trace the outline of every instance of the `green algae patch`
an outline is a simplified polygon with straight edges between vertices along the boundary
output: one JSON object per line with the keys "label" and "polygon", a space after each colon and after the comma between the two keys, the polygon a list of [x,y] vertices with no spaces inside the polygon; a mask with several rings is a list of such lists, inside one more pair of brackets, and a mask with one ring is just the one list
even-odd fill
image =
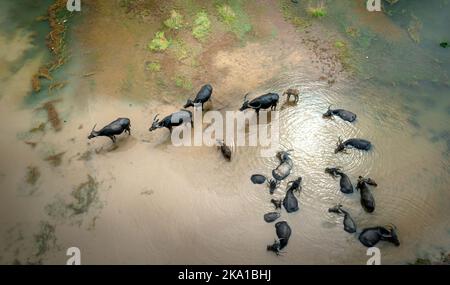
{"label": "green algae patch", "polygon": [[211,23],[208,17],[208,14],[204,11],[203,11],[196,14],[193,25],[192,32],[193,37],[200,41],[204,41],[209,34],[210,34],[211,28]]}
{"label": "green algae patch", "polygon": [[334,44],[334,48],[336,49],[337,55],[338,58],[342,66],[345,70],[350,71],[352,70],[350,51],[347,43],[343,41],[339,40],[336,40]]}
{"label": "green algae patch", "polygon": [[289,22],[298,30],[304,29],[312,25],[311,24],[311,23],[307,20],[295,14],[293,10],[292,4],[291,2],[287,0],[282,0],[284,1],[280,1],[280,9],[284,19],[287,22]]}
{"label": "green algae patch", "polygon": [[27,169],[25,181],[30,185],[35,185],[40,177],[41,175],[41,174],[38,167],[34,166],[28,166]]}
{"label": "green algae patch", "polygon": [[216,8],[219,20],[232,32],[240,39],[243,39],[245,35],[249,33],[253,28],[250,19],[243,6],[245,2],[240,0],[230,0],[223,3],[216,5]]}
{"label": "green algae patch", "polygon": [[53,167],[57,167],[61,165],[63,156],[66,152],[64,151],[59,153],[47,156],[44,160],[50,163]]}
{"label": "green algae patch", "polygon": [[74,215],[82,214],[88,212],[92,204],[98,201],[98,193],[97,189],[99,184],[88,174],[88,181],[85,182],[79,185],[71,194],[74,199],[73,203],[68,204],[68,208],[72,210]]}
{"label": "green algae patch", "polygon": [[316,7],[309,7],[307,10],[309,15],[315,18],[321,18],[326,16],[327,14],[327,12],[324,6],[322,5],[320,5]]}
{"label": "green algae patch", "polygon": [[161,70],[161,66],[159,62],[155,61],[151,62],[147,62],[146,65],[146,70],[152,72],[159,72]]}
{"label": "green algae patch", "polygon": [[222,4],[224,5],[219,5],[217,8],[218,13],[220,17],[221,21],[229,25],[232,25],[236,20],[236,14],[232,8],[228,5],[226,4]]}
{"label": "green algae patch", "polygon": [[45,207],[45,211],[49,217],[57,221],[63,222],[67,222],[70,224],[76,224],[81,226],[86,219],[96,219],[100,209],[103,207],[103,203],[100,201],[98,187],[99,189],[99,184],[92,176],[88,175],[87,180],[73,189],[69,196],[65,199],[60,196],[56,197],[55,201],[49,204]]}
{"label": "green algae patch", "polygon": [[186,59],[192,56],[193,54],[192,50],[189,47],[184,41],[180,39],[175,39],[177,40],[174,40],[170,48],[170,50],[174,56],[178,61],[181,61]]}
{"label": "green algae patch", "polygon": [[168,19],[164,21],[164,25],[168,28],[172,30],[179,30],[184,27],[184,20],[182,15],[176,11],[172,9],[170,17]]}
{"label": "green algae patch", "polygon": [[161,52],[166,50],[170,45],[170,40],[169,40],[165,37],[165,33],[162,31],[157,31],[154,37],[148,45],[148,49],[153,52]]}
{"label": "green algae patch", "polygon": [[184,76],[179,75],[175,77],[175,83],[176,87],[181,88],[185,90],[191,90],[193,89],[193,85],[190,79]]}
{"label": "green algae patch", "polygon": [[55,226],[54,226],[47,222],[41,222],[40,227],[38,233],[34,235],[34,241],[36,249],[36,254],[34,254],[38,257],[43,255],[53,248],[56,247],[56,242],[57,240],[55,232]]}

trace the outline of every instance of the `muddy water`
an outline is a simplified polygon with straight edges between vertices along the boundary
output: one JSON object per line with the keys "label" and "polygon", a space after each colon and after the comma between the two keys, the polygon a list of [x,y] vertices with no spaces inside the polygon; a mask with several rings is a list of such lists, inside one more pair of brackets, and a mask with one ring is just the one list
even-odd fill
{"label": "muddy water", "polygon": [[[243,93],[255,95],[270,91],[281,93],[290,86],[300,88],[302,95],[297,105],[282,102],[280,109],[281,149],[293,149],[294,170],[290,178],[303,176],[303,190],[299,195],[300,211],[289,215],[283,211],[281,216],[292,226],[293,234],[283,256],[278,258],[264,249],[275,237],[274,226],[263,221],[263,214],[273,210],[268,191],[262,185],[253,185],[249,179],[252,173],[269,174],[277,164],[276,158],[261,157],[259,147],[234,147],[232,162],[224,162],[218,149],[207,147],[173,147],[167,129],[148,133],[153,113],[168,114],[177,110],[192,91],[175,89],[161,90],[151,85],[155,78],[143,73],[142,23],[113,21],[121,12],[104,8],[87,10],[97,16],[75,26],[71,60],[61,72],[71,82],[57,94],[55,105],[63,122],[63,129],[56,133],[48,122],[43,132],[28,132],[46,120],[46,113],[37,108],[48,99],[43,96],[30,100],[30,87],[25,83],[49,56],[42,42],[33,42],[26,32],[30,27],[22,22],[23,30],[1,30],[0,45],[16,51],[2,56],[0,111],[2,122],[0,177],[0,201],[1,263],[23,262],[65,263],[65,248],[76,245],[82,250],[82,263],[135,264],[224,264],[364,264],[367,259],[365,249],[354,236],[343,231],[341,219],[327,212],[328,208],[339,202],[349,210],[360,228],[393,223],[398,227],[401,247],[380,243],[383,263],[395,264],[411,262],[418,256],[433,257],[449,250],[449,195],[448,108],[448,54],[434,47],[426,36],[441,31],[424,15],[416,15],[423,20],[422,42],[416,45],[408,36],[409,13],[394,13],[392,18],[368,16],[356,6],[331,4],[328,20],[310,30],[317,38],[344,33],[339,27],[349,25],[349,13],[356,13],[361,19],[361,34],[373,40],[369,54],[360,53],[366,38],[348,39],[355,54],[354,61],[363,72],[351,77],[339,72],[333,73],[334,85],[322,79],[324,70],[339,69],[339,64],[321,62],[321,56],[302,41],[311,35],[297,31],[285,21],[272,1],[264,1],[261,9],[250,15],[252,20],[267,19],[256,32],[277,30],[276,39],[256,38],[246,43],[230,44],[224,39],[203,54],[209,72],[194,80],[195,89],[204,81],[211,82],[215,89],[211,109],[237,110]],[[345,196],[338,189],[338,181],[324,173],[324,167],[341,166],[354,182],[359,175],[370,176],[380,185],[372,191],[378,206],[370,216],[361,209],[358,193]],[[94,124],[103,125],[122,115],[132,119],[132,136],[122,135],[115,147],[107,138],[85,139]],[[351,150],[347,154],[333,154],[338,136],[343,138],[360,137],[371,140],[375,148],[367,153]],[[323,119],[322,114],[330,104],[348,109],[359,115],[356,123]],[[53,165],[45,158],[63,152],[61,165]],[[371,26],[381,24],[396,32],[384,38],[380,30]],[[272,196],[283,197],[286,180]],[[79,200],[71,194],[78,189],[87,190]],[[31,180],[28,166],[38,170],[37,178]],[[410,66],[412,61],[422,63],[415,73]],[[397,7],[417,14],[418,7]],[[391,54],[386,53],[386,45],[397,47]],[[378,54],[384,56],[382,61],[371,60]],[[89,174],[96,183],[87,183]],[[42,25],[37,33],[47,33]],[[136,67],[126,67],[129,60]],[[430,54],[440,62],[429,60]],[[107,31],[113,24],[115,32]]]}

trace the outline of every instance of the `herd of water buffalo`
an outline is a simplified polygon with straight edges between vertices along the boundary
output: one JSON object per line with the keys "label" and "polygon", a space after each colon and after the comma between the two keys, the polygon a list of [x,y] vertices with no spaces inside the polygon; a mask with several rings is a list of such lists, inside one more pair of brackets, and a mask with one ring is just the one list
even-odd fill
{"label": "herd of water buffalo", "polygon": [[[283,180],[289,176],[294,166],[290,154],[292,150],[278,152],[279,165],[272,171],[272,179],[260,174],[251,175],[251,181],[255,184],[262,184],[267,183],[270,194],[273,194]],[[302,189],[301,184],[303,177],[299,177],[295,180],[288,182],[284,200],[271,199],[276,211],[264,214],[264,220],[270,224],[282,216],[280,212],[283,206],[288,214],[299,210],[298,202],[295,193],[300,193]],[[358,239],[364,246],[371,247],[381,241],[387,241],[399,246],[396,227],[391,224],[387,226],[378,226],[363,229],[359,234]],[[169,115],[160,120],[156,114],[148,131],[152,131],[162,128],[166,128],[172,131],[173,127],[179,126],[185,123],[193,123],[192,111],[182,109]],[[131,135],[129,118],[119,118],[95,132],[95,125],[88,137],[89,139],[101,136],[109,137],[115,144],[116,136],[126,132]],[[243,104],[240,110],[253,109],[258,116],[261,109],[275,110],[280,99],[278,93],[268,93],[248,101],[248,94],[245,95]],[[359,176],[356,187],[360,194],[361,205],[366,212],[371,213],[375,210],[375,201],[369,187],[377,187],[376,182],[372,179]],[[275,252],[277,256],[288,243],[292,230],[286,221],[280,221],[275,224],[277,238],[273,244],[267,246],[267,250]],[[350,148],[366,151],[370,150],[372,146],[370,141],[358,138],[352,138],[342,141],[339,137],[335,153],[346,152]],[[352,194],[354,190],[353,185],[349,177],[338,167],[325,168],[325,172],[329,174],[334,178],[340,177],[340,191],[345,194]],[[355,222],[348,211],[343,209],[343,206],[339,204],[329,209],[329,213],[335,213],[343,216],[344,230],[349,233],[357,233],[357,227]],[[209,83],[200,88],[194,100],[188,99],[183,108],[203,105],[210,100],[213,90]],[[330,106],[323,116],[325,118],[332,118],[336,116],[351,123],[356,120],[356,114],[343,109],[334,109]],[[224,157],[230,161],[232,153],[230,148],[222,141],[218,141],[218,145]],[[299,100],[300,90],[291,88],[282,93],[289,100],[292,95],[295,99],[296,104]]]}

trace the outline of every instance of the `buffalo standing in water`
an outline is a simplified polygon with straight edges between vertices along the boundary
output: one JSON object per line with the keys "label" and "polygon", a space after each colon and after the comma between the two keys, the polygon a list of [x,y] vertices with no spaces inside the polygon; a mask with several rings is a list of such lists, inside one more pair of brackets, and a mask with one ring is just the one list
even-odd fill
{"label": "buffalo standing in water", "polygon": [[288,243],[289,239],[291,235],[291,229],[289,225],[288,225],[286,221],[280,221],[282,222],[278,222],[275,224],[276,232],[278,238],[272,245],[268,245],[267,248],[268,251],[274,251],[278,256],[280,252]]}
{"label": "buffalo standing in water", "polygon": [[207,85],[202,86],[200,90],[197,94],[194,100],[188,99],[185,105],[184,104],[184,108],[187,108],[195,105],[196,104],[201,104],[203,110],[203,105],[209,100],[210,100],[213,90],[212,86],[209,84],[205,84]]}
{"label": "buffalo standing in water", "polygon": [[360,200],[361,204],[365,211],[372,213],[375,209],[375,200],[368,186],[369,185],[376,187],[378,185],[377,184],[373,179],[369,178],[365,178],[361,176],[359,176],[356,188],[360,191],[361,198]]}
{"label": "buffalo standing in water", "polygon": [[323,117],[326,118],[333,118],[334,115],[336,115],[340,117],[342,119],[349,122],[355,122],[357,115],[349,111],[342,109],[331,109],[331,104],[328,108],[327,112],[323,114]]}
{"label": "buffalo standing in water", "polygon": [[112,141],[114,144],[116,141],[116,135],[120,135],[121,134],[125,131],[130,135],[131,135],[130,128],[130,120],[127,118],[119,118],[104,127],[100,130],[99,131],[95,131],[95,129],[96,125],[95,124],[88,138],[89,139],[100,136],[104,136],[109,137]]}
{"label": "buffalo standing in water", "polygon": [[338,167],[334,168],[327,168],[326,167],[325,172],[329,174],[335,178],[338,176],[340,176],[340,191],[345,194],[349,194],[353,193],[353,186],[348,176],[341,171],[340,168],[336,168]]}
{"label": "buffalo standing in water", "polygon": [[280,163],[277,168],[272,171],[272,175],[275,179],[279,181],[284,179],[290,174],[293,167],[293,163],[291,158],[290,157],[289,152],[291,151],[282,151],[277,153],[277,156],[280,161]]}
{"label": "buffalo standing in water", "polygon": [[181,110],[179,111],[167,116],[161,121],[157,118],[159,114],[155,115],[154,119],[153,120],[152,125],[149,129],[150,132],[160,128],[165,128],[169,129],[170,132],[172,132],[173,127],[179,126],[184,123],[191,123],[191,127],[192,125],[192,114],[190,111],[186,110]]}
{"label": "buffalo standing in water", "polygon": [[355,223],[350,214],[346,211],[342,209],[342,205],[339,204],[327,210],[330,211],[328,212],[339,214],[343,214],[344,216],[343,224],[344,226],[344,230],[349,233],[355,233],[357,228]]}
{"label": "buffalo standing in water", "polygon": [[283,205],[287,212],[289,213],[294,212],[299,210],[298,203],[298,201],[293,192],[296,191],[301,191],[301,185],[302,177],[299,177],[298,179],[294,181],[290,181],[288,184],[289,187],[286,192],[286,195],[283,201]]}
{"label": "buffalo standing in water", "polygon": [[335,150],[335,153],[341,152],[346,150],[347,148],[352,147],[356,148],[356,149],[368,151],[370,150],[372,145],[371,144],[368,140],[355,138],[347,139],[349,140],[344,141],[339,137],[338,139],[337,146]]}
{"label": "buffalo standing in water", "polygon": [[400,242],[397,235],[397,228],[393,225],[385,227],[378,226],[364,229],[360,234],[358,239],[364,246],[368,247],[372,247],[376,245],[380,241],[387,241],[392,243],[396,246],[400,246]]}
{"label": "buffalo standing in water", "polygon": [[294,101],[296,104],[299,100],[299,95],[300,93],[298,89],[296,89],[290,88],[286,90],[283,94],[284,95],[282,96],[287,95],[287,102],[289,102],[291,96],[294,96]]}
{"label": "buffalo standing in water", "polygon": [[245,95],[243,104],[240,109],[240,111],[243,111],[250,108],[255,110],[258,116],[259,114],[260,109],[266,109],[270,108],[271,110],[275,110],[279,100],[279,95],[275,93],[268,93],[263,95],[262,95],[250,101],[247,98],[248,94]]}

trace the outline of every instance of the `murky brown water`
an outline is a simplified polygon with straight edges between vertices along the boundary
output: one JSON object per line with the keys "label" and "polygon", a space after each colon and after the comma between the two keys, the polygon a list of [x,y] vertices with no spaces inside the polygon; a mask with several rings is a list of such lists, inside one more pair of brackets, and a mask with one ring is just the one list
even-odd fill
{"label": "murky brown water", "polygon": [[[206,55],[209,71],[204,78],[194,78],[194,91],[181,91],[170,104],[171,93],[155,96],[150,82],[155,79],[140,72],[144,53],[139,47],[140,33],[128,34],[117,25],[114,33],[97,34],[101,29],[112,24],[101,18],[95,23],[96,28],[74,45],[85,48],[74,52],[73,59],[65,71],[72,83],[57,96],[63,100],[55,104],[64,123],[61,131],[55,133],[47,123],[44,132],[27,132],[46,119],[46,113],[23,105],[23,98],[30,92],[29,79],[44,60],[43,52],[27,59],[20,69],[12,68],[21,56],[19,51],[31,49],[27,33],[15,32],[12,42],[0,33],[0,50],[12,46],[18,52],[2,57],[0,108],[1,127],[0,200],[1,263],[42,261],[46,263],[66,263],[65,249],[74,245],[81,249],[83,263],[96,264],[228,264],[366,264],[366,250],[354,236],[342,231],[342,219],[326,211],[337,202],[349,209],[359,228],[393,223],[398,227],[401,247],[379,243],[383,263],[395,264],[409,262],[424,252],[436,254],[450,245],[449,226],[449,158],[443,154],[446,146],[433,143],[409,124],[402,97],[394,97],[387,87],[373,87],[367,82],[336,73],[337,83],[331,85],[320,79],[322,69],[310,62],[320,58],[302,42],[302,35],[284,21],[276,9],[270,10],[270,0],[264,12],[276,17],[267,23],[266,30],[276,27],[279,36],[274,40],[257,40],[241,45],[226,44],[219,50]],[[167,130],[148,131],[154,113],[168,114],[179,109],[180,103],[198,88],[198,82],[211,82],[214,88],[212,109],[238,110],[244,93],[261,94],[269,91],[281,93],[290,86],[299,88],[302,94],[298,105],[285,104],[280,107],[281,149],[293,149],[294,170],[289,178],[303,176],[303,190],[299,196],[300,210],[292,215],[282,211],[282,219],[288,221],[293,231],[286,253],[279,258],[264,249],[275,237],[274,225],[263,222],[263,215],[273,209],[267,188],[250,183],[250,176],[255,173],[269,174],[277,164],[276,158],[261,158],[260,149],[252,147],[234,147],[232,162],[226,162],[215,147],[173,147]],[[379,186],[372,191],[378,205],[374,214],[367,214],[361,209],[358,192],[346,197],[338,189],[338,181],[324,173],[324,167],[341,166],[354,182],[360,174],[376,179]],[[121,136],[115,148],[107,138],[85,139],[93,125],[103,125],[118,117],[131,117],[132,137]],[[74,197],[70,195],[78,185],[88,180],[88,174],[99,184],[87,199],[88,211],[75,215],[67,205]],[[347,154],[333,154],[338,136],[343,138],[358,137],[369,139],[375,146],[368,154],[352,150]],[[348,109],[358,114],[358,122],[351,124],[338,119],[324,120],[322,114],[330,104]],[[50,242],[44,255],[36,255],[36,236],[42,232],[40,221],[54,226],[55,245]],[[26,181],[28,166],[37,167],[40,174],[34,185]],[[65,151],[60,166],[52,166],[45,158]],[[132,92],[122,88],[124,78],[130,78]],[[272,196],[283,197],[286,180]],[[118,45],[109,47],[110,43],[125,42],[136,49]],[[122,65],[132,61],[132,72]],[[134,94],[145,94],[145,100],[135,98]],[[82,76],[92,69],[94,76]],[[37,142],[35,148],[23,142]]]}

